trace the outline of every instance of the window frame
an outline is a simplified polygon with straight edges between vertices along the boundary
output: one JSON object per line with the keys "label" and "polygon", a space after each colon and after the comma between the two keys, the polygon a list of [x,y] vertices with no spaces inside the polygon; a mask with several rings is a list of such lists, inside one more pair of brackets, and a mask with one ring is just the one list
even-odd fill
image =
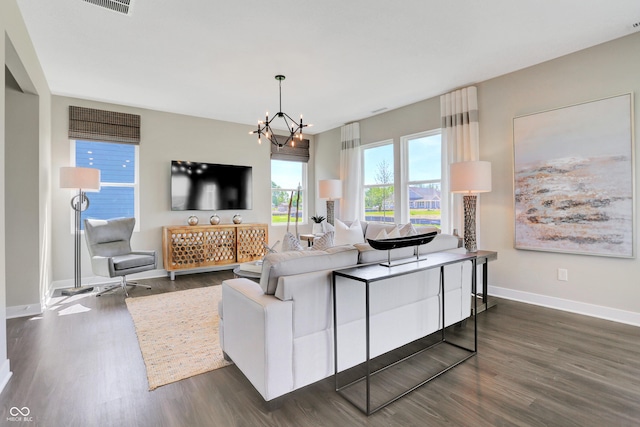
{"label": "window frame", "polygon": [[[385,146],[390,145],[394,154],[393,159],[391,163],[393,180],[391,184],[394,190],[394,193],[392,199],[394,206],[393,213],[394,211],[393,222],[397,221],[397,202],[396,198],[397,192],[396,181],[397,183],[396,175],[397,177],[396,166],[396,147],[394,139],[389,139],[380,141],[360,146],[360,151],[362,170],[361,183],[361,189],[360,193],[362,210],[360,218],[366,221],[366,198],[365,193],[368,188],[374,188],[388,186],[390,184],[365,184],[365,168],[366,170],[365,154],[366,150],[373,149]],[[373,222],[385,223],[381,221],[370,221]]]}
{"label": "window frame", "polygon": [[[443,155],[444,149],[442,137],[442,129],[438,128],[403,136],[400,139],[400,146],[401,160],[400,164],[401,172],[400,193],[401,197],[400,204],[402,207],[400,218],[400,222],[404,224],[411,221],[410,212],[409,188],[411,185],[430,184],[436,183],[440,184],[441,199],[440,204],[441,215],[440,222],[440,227],[442,231],[444,213],[446,209],[448,198],[444,195],[442,183],[445,181],[447,174],[446,168],[444,168]],[[440,134],[440,152],[441,168],[440,179],[409,181],[409,141],[432,136]]]}
{"label": "window frame", "polygon": [[[302,167],[302,173],[300,185],[300,192],[302,199],[302,207],[301,207],[303,215],[301,219],[298,223],[300,225],[305,225],[309,223],[308,218],[309,220],[308,208],[309,204],[308,197],[309,199],[308,184],[308,163],[301,161],[299,162],[292,160],[270,159],[270,178],[269,182],[270,190],[270,200],[273,200],[273,192],[277,190],[271,187],[271,182],[273,182],[273,161],[282,162],[289,162],[300,163]],[[273,223],[273,211],[270,212],[270,226],[278,227],[281,226],[286,226],[286,222],[282,223]],[[296,188],[278,188],[277,191],[282,191],[289,192],[299,190]]]}
{"label": "window frame", "polygon": [[[70,139],[70,165],[76,167],[76,141],[83,141],[99,143],[106,144],[134,145],[134,166],[135,170],[134,177],[134,183],[126,183],[100,182],[100,187],[125,187],[134,189],[134,216],[136,220],[135,223],[134,232],[140,232],[140,202],[139,179],[139,144],[133,144],[105,141],[95,141],[75,139]],[[73,211],[71,211],[70,218],[70,230],[72,234],[75,233],[75,225]],[[89,201],[91,198],[91,192],[88,192]],[[84,233],[84,229],[81,226],[81,233]],[[73,190],[75,195],[77,191]]]}

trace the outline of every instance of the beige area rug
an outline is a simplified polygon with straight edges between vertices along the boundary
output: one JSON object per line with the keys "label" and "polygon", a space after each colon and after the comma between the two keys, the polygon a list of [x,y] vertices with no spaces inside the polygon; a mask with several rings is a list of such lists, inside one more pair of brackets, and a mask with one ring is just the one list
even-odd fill
{"label": "beige area rug", "polygon": [[221,286],[208,287],[167,293],[156,295],[126,299],[126,304],[133,319],[142,355],[146,366],[149,389],[153,390],[163,385],[226,366],[232,364],[224,360],[219,342],[218,325],[218,303],[221,297]]}

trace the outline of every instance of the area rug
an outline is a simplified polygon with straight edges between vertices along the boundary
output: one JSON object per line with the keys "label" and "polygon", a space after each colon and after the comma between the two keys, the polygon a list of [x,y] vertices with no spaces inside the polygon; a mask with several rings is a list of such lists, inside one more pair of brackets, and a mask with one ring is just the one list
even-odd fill
{"label": "area rug", "polygon": [[163,385],[226,366],[232,363],[224,360],[219,342],[218,327],[218,303],[221,298],[221,286],[208,287],[135,298],[127,298],[126,303],[134,323],[143,359],[146,366],[149,390],[153,390]]}

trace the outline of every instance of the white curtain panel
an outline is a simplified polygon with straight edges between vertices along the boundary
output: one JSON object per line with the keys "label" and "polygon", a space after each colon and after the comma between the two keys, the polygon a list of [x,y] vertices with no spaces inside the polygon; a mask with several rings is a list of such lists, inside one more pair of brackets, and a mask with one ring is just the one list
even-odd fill
{"label": "white curtain panel", "polygon": [[362,179],[362,163],[360,147],[360,130],[359,123],[351,123],[341,127],[341,142],[342,146],[340,156],[340,179],[342,180],[343,188],[340,213],[341,219],[351,221],[356,219],[360,219],[363,210],[362,205],[361,183]]}
{"label": "white curtain panel", "polygon": [[449,209],[445,213],[446,203],[443,208],[442,217],[442,231],[451,232],[456,228],[461,237],[464,229],[462,194],[450,195],[449,190],[449,164],[464,161],[474,161],[479,160],[479,134],[477,88],[472,86],[440,96],[441,105],[442,139],[443,143],[442,170],[447,175],[442,178],[442,194],[449,194]]}

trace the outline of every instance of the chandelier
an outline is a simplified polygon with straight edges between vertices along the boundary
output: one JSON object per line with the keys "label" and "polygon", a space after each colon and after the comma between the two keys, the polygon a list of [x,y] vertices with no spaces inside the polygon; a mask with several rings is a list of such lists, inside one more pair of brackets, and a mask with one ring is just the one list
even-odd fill
{"label": "chandelier", "polygon": [[[258,125],[257,130],[249,132],[251,134],[258,134],[258,143],[262,144],[262,136],[263,136],[274,145],[278,147],[278,149],[290,143],[291,148],[295,146],[295,139],[302,140],[303,135],[302,132],[303,128],[313,125],[307,124],[303,124],[303,119],[301,114],[299,124],[288,115],[282,111],[281,83],[285,79],[285,75],[276,75],[275,79],[279,81],[280,106],[279,111],[270,119],[267,111],[265,121],[258,121]],[[285,141],[283,136],[278,139],[271,127],[271,123],[278,117],[282,118],[287,130],[291,132]]]}

